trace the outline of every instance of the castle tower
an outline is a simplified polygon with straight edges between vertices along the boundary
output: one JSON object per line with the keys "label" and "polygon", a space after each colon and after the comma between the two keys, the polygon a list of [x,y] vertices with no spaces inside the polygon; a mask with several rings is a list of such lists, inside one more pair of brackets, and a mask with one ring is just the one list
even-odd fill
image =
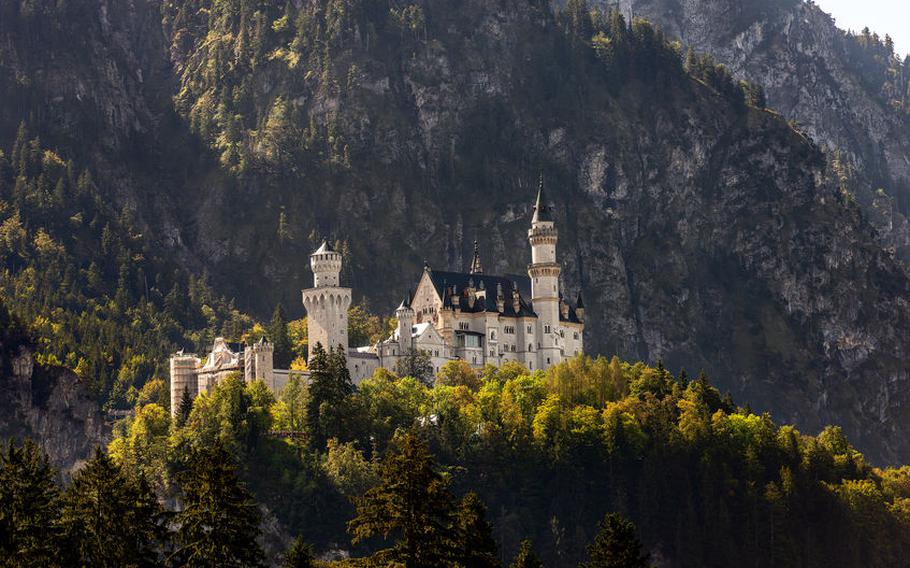
{"label": "castle tower", "polygon": [[469,270],[470,274],[482,274],[483,270],[480,258],[478,241],[475,238],[474,243],[474,248],[472,261],[471,266]]}
{"label": "castle tower", "polygon": [[172,416],[176,416],[179,410],[185,389],[188,392],[191,399],[195,399],[198,394],[198,382],[197,371],[200,361],[194,354],[185,354],[181,351],[174,355],[170,359],[170,392],[171,410]]}
{"label": "castle tower", "polygon": [[274,347],[272,343],[267,343],[264,339],[260,339],[256,344],[246,346],[244,353],[244,378],[245,382],[252,382],[256,380],[262,380],[273,392],[276,390],[274,380],[273,365]]}
{"label": "castle tower", "polygon": [[398,323],[398,333],[401,355],[405,355],[413,347],[412,328],[414,320],[414,312],[410,304],[410,294],[402,302],[400,306],[396,309],[396,316]]}
{"label": "castle tower", "polygon": [[348,344],[348,309],[351,304],[351,288],[340,287],[340,274],[342,267],[342,257],[326,241],[310,257],[311,268],[314,274],[314,287],[302,291],[304,305],[307,312],[308,338],[310,349],[309,355],[312,359],[314,346],[318,343],[327,351],[340,345],[347,356]]}
{"label": "castle tower", "polygon": [[556,249],[558,233],[553,220],[551,208],[547,202],[541,178],[540,185],[531,225],[528,236],[532,251],[532,261],[528,270],[531,281],[533,309],[538,316],[537,329],[538,348],[537,352],[538,368],[547,368],[561,360],[561,349],[559,345],[560,307],[559,288],[560,265],[556,261]]}

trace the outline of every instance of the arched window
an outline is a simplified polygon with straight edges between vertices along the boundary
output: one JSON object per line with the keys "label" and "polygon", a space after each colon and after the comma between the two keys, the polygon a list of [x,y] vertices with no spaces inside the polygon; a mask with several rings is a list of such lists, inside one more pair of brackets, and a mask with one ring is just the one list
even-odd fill
{"label": "arched window", "polygon": [[528,344],[528,350],[529,352],[533,351],[533,347],[532,344]]}

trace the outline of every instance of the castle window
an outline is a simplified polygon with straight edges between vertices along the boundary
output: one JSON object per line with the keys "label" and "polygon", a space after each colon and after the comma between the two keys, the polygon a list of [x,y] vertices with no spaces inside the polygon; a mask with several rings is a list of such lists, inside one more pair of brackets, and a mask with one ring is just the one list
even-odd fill
{"label": "castle window", "polygon": [[559,330],[561,331],[559,333],[560,337],[564,338],[565,336],[565,334],[564,330]]}
{"label": "castle window", "polygon": [[516,351],[516,347],[513,343],[513,345],[511,345],[511,352],[515,352]]}
{"label": "castle window", "polygon": [[513,326],[504,326],[503,330],[505,334],[509,334],[514,335],[515,333],[515,327]]}
{"label": "castle window", "polygon": [[533,347],[532,344],[528,344],[528,350],[529,352],[533,351]]}
{"label": "castle window", "polygon": [[577,331],[573,334],[574,341],[579,339],[579,335]]}
{"label": "castle window", "polygon": [[490,350],[490,356],[493,357],[495,356],[495,354],[494,350]]}
{"label": "castle window", "polygon": [[490,333],[490,338],[491,340],[495,340],[496,338],[496,332],[495,330],[491,330]]}
{"label": "castle window", "polygon": [[469,330],[469,324],[466,322],[460,322],[459,325],[459,329],[466,331]]}
{"label": "castle window", "polygon": [[547,325],[544,325],[544,333],[547,334],[551,333],[551,327],[549,324],[545,324]]}
{"label": "castle window", "polygon": [[527,325],[527,332],[528,334],[532,334],[533,333],[533,329],[532,325]]}
{"label": "castle window", "polygon": [[548,366],[551,362],[551,360],[548,356],[547,361]]}

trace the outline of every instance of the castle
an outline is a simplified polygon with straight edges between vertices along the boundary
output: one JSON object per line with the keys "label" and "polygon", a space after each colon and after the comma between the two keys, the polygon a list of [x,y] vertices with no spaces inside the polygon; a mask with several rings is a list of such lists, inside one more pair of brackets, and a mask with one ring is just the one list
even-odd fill
{"label": "castle", "polygon": [[[487,364],[500,365],[508,361],[518,361],[530,370],[545,369],[571,356],[583,353],[584,307],[580,294],[574,306],[564,299],[560,291],[560,268],[556,254],[558,235],[551,209],[540,187],[528,235],[532,254],[527,276],[493,276],[484,274],[476,241],[470,269],[465,273],[433,270],[426,265],[414,294],[406,296],[395,312],[397,327],[390,336],[374,345],[350,348],[348,338],[348,310],[352,301],[352,289],[341,286],[342,256],[325,241],[309,258],[315,281],[313,287],[302,292],[307,317],[309,345],[340,346],[347,355],[347,364],[355,385],[370,376],[379,368],[393,369],[400,359],[415,350],[423,352],[429,356],[434,374],[448,361],[461,359],[479,371]],[[185,391],[192,397],[208,391],[221,379],[231,373],[240,372],[246,381],[261,380],[276,393],[287,384],[291,371],[273,368],[273,347],[263,340],[251,345],[233,345],[218,337],[204,361],[192,354],[178,353],[170,358],[171,392],[171,411],[176,413]]]}

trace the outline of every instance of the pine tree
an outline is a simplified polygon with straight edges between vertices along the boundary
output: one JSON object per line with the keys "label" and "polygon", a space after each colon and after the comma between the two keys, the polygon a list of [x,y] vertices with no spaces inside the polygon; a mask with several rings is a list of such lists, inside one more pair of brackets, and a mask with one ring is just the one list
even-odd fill
{"label": "pine tree", "polygon": [[471,492],[464,496],[458,507],[456,524],[457,528],[456,561],[464,568],[499,568],[497,545],[493,537],[491,528],[486,519],[486,508],[476,493]]}
{"label": "pine tree", "polygon": [[278,304],[275,309],[267,331],[269,339],[272,343],[274,348],[274,364],[276,368],[285,369],[289,368],[292,358],[292,344],[288,332],[287,322],[285,318],[281,304]]}
{"label": "pine tree", "polygon": [[177,516],[178,525],[177,538],[178,548],[171,557],[176,563],[187,568],[242,567],[263,566],[263,552],[257,543],[259,516],[256,504],[248,491],[237,477],[236,468],[231,457],[219,443],[215,446],[194,452],[190,459],[188,469],[179,476],[183,493],[183,509]]}
{"label": "pine tree", "polygon": [[589,562],[581,564],[581,568],[645,568],[649,566],[648,556],[641,551],[642,546],[637,537],[634,524],[617,513],[608,513],[600,525],[599,531],[594,541],[588,548],[590,558]]}
{"label": "pine tree", "polygon": [[54,472],[48,462],[47,457],[33,441],[27,440],[20,448],[11,442],[0,454],[0,566],[46,567],[59,565],[60,532],[59,528],[60,504],[60,494],[54,482]]}
{"label": "pine tree", "polygon": [[345,417],[345,401],[355,390],[347,369],[346,358],[342,348],[333,349],[327,354],[321,345],[317,343],[310,364],[310,378],[308,410],[308,427],[315,447],[322,448],[330,437],[343,437],[343,428]]}
{"label": "pine tree", "polygon": [[117,464],[99,448],[83,469],[78,472],[64,497],[62,523],[68,550],[73,556],[68,563],[83,566],[111,567],[128,566],[159,566],[161,552],[168,535],[165,522],[165,514],[145,478],[127,476]]}
{"label": "pine tree", "polygon": [[537,556],[530,541],[528,540],[523,540],[518,553],[509,568],[545,568]]}
{"label": "pine tree", "polygon": [[314,568],[315,562],[312,546],[306,543],[301,537],[297,537],[293,541],[283,557],[282,564],[283,568]]}
{"label": "pine tree", "polygon": [[381,483],[354,500],[357,516],[347,524],[354,544],[378,535],[387,538],[394,534],[397,539],[392,547],[378,551],[369,560],[374,563],[384,565],[397,563],[407,568],[418,568],[451,566],[456,553],[451,537],[456,525],[456,505],[447,480],[437,469],[435,462],[425,442],[412,431],[404,435],[381,463],[380,470]]}
{"label": "pine tree", "polygon": [[429,355],[426,351],[411,348],[397,361],[394,369],[396,374],[401,377],[413,377],[429,387],[433,382],[433,367],[431,359]]}
{"label": "pine tree", "polygon": [[193,399],[190,394],[188,389],[185,385],[180,401],[176,417],[177,426],[181,427],[185,425],[188,420],[192,410],[193,404]]}

